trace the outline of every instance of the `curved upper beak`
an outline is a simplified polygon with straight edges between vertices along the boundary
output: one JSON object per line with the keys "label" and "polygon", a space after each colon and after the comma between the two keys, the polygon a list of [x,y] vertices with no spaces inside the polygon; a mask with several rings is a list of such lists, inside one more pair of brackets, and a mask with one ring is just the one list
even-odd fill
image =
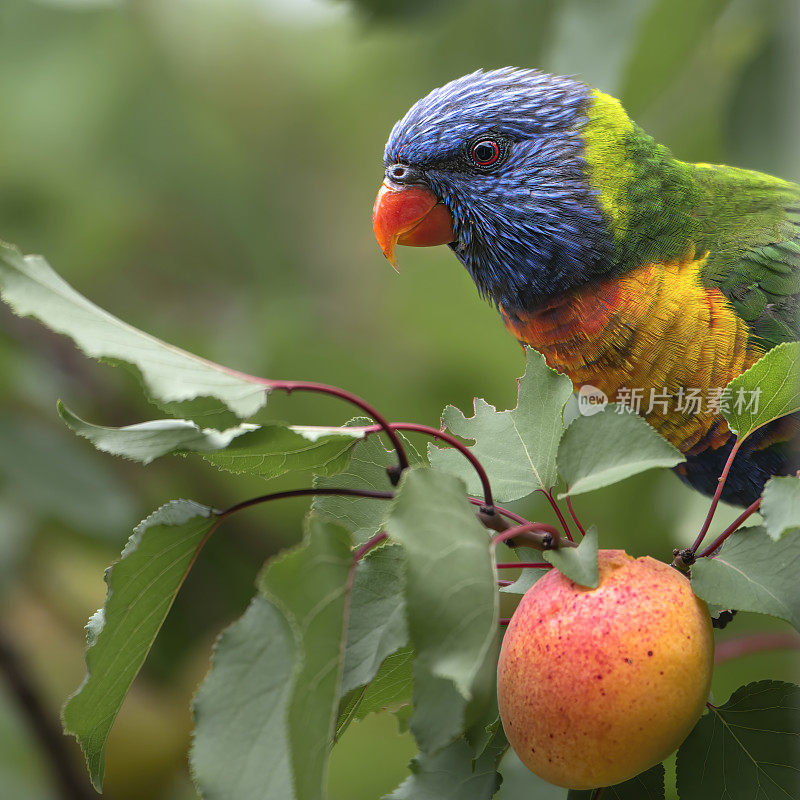
{"label": "curved upper beak", "polygon": [[453,219],[449,211],[429,189],[419,186],[399,187],[384,181],[377,195],[373,210],[373,226],[376,238],[385,256],[392,266],[397,270],[396,245],[429,246],[449,243],[454,240]]}

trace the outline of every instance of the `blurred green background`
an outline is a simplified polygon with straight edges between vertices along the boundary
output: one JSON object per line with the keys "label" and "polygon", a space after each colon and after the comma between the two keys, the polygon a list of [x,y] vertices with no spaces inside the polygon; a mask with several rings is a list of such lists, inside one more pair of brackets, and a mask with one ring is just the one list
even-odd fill
{"label": "blurred green background", "polygon": [[[390,418],[435,424],[447,402],[469,410],[476,395],[504,408],[513,405],[524,356],[446,248],[402,249],[400,277],[389,269],[373,240],[369,212],[382,175],[382,148],[392,124],[419,95],[469,70],[513,64],[572,74],[622,98],[632,116],[686,160],[733,163],[800,179],[800,6],[792,0],[427,0],[128,0],[1,0],[0,22],[0,237],[41,254],[79,290],[126,321],[206,357],[255,374],[332,382],[367,397]],[[0,307],[0,631],[18,650],[54,715],[83,677],[84,622],[104,598],[103,570],[118,554],[133,525],[166,500],[184,496],[222,507],[263,491],[263,484],[214,472],[205,462],[172,458],[144,467],[99,454],[65,430],[54,411],[57,397],[89,421],[119,426],[159,416],[129,374],[87,361],[66,341]],[[205,672],[214,636],[243,611],[263,558],[298,538],[306,503],[291,501],[237,517],[211,542],[191,574],[110,737],[106,795],[113,800],[195,798],[186,767],[192,693]],[[648,474],[576,502],[584,522],[598,523],[603,544],[664,558],[694,534],[708,504],[668,474]],[[374,716],[352,727],[332,756],[331,800],[373,800],[400,782],[415,748],[390,717]],[[0,681],[0,798],[56,799],[47,766],[4,686]],[[713,691],[721,701],[740,683],[767,677],[791,680],[799,665],[793,654],[751,656],[718,669]],[[340,423],[349,411],[333,399],[297,396],[272,399],[265,415],[297,423]],[[723,636],[776,624],[744,614]],[[547,519],[548,509],[530,504],[520,510]],[[308,482],[296,475],[280,487]],[[734,515],[726,508],[715,527]]]}

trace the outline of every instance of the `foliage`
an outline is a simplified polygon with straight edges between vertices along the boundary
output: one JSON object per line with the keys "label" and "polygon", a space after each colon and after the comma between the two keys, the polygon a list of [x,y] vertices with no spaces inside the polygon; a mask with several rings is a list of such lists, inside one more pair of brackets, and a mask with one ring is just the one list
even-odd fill
{"label": "foliage", "polygon": [[[200,453],[214,467],[270,479],[284,472],[315,471],[315,488],[300,493],[328,492],[314,501],[303,543],[268,561],[247,611],[217,639],[211,671],[196,696],[192,771],[203,798],[323,798],[330,745],[345,736],[351,721],[386,708],[396,711],[401,726],[409,725],[420,750],[407,777],[390,798],[491,798],[500,786],[500,761],[508,747],[498,718],[495,691],[499,601],[493,543],[476,512],[482,500],[469,498],[462,476],[477,490],[465,447],[431,448],[432,468],[407,443],[411,464],[392,493],[390,475],[397,453],[386,450],[359,418],[343,427],[314,428],[246,423],[222,431],[175,418],[119,428],[89,425],[60,405],[63,421],[101,450],[145,462],[173,453]],[[274,492],[220,511],[188,501],[175,501],[156,511],[137,528],[109,574],[107,603],[90,621],[86,679],[64,708],[65,727],[81,742],[95,787],[102,786],[106,742],[112,723],[187,574],[214,530],[237,511],[282,495]],[[474,439],[473,452],[488,468],[493,483],[507,499],[538,489],[551,499],[560,475],[583,491],[607,486],[650,468],[672,466],[680,460],[652,429],[632,417],[606,413],[573,420],[565,432],[563,414],[569,386],[531,352],[515,410],[499,412],[482,401],[471,420],[449,408],[444,418],[454,433]],[[700,558],[691,572],[695,591],[711,603],[779,616],[800,628],[795,576],[800,557],[800,532],[786,529],[796,501],[795,478],[775,479],[765,503],[773,538],[761,527],[730,533],[715,558]],[[6,249],[14,268],[11,293],[16,307],[68,332],[91,353],[106,357],[107,317],[34,259],[25,259]],[[133,353],[145,386],[152,392],[156,373],[160,399],[194,396],[208,390],[207,376],[228,371],[179,350],[188,370],[158,373],[166,344],[139,347],[146,334],[114,320],[114,354]],[[681,766],[719,737],[717,719],[725,734],[743,701],[762,729],[791,733],[796,686],[766,689],[768,704],[752,704],[749,686],[700,722],[678,757]],[[598,531],[592,526],[577,547],[554,546],[548,525],[532,524],[529,534],[547,562],[584,587],[597,586]],[[724,750],[701,772],[679,766],[679,786],[683,797],[699,796],[729,768]],[[660,766],[608,792],[614,797],[665,796]],[[44,274],[48,286],[61,288],[22,302],[16,288]],[[785,386],[767,379],[760,385],[767,405],[786,405]],[[242,384],[264,386],[265,380],[236,373]],[[75,308],[91,308],[87,316],[73,314]],[[769,370],[787,369],[773,358]],[[751,370],[749,380],[763,369],[759,362]]]}
{"label": "foliage", "polygon": [[599,584],[598,561],[597,557],[598,545],[597,529],[593,526],[587,530],[577,548],[561,548],[544,552],[542,557],[574,582],[591,589],[596,588]]}
{"label": "foliage", "polygon": [[[607,788],[603,794],[612,800],[662,800],[665,795],[665,780],[664,767],[660,764],[623,783]],[[591,792],[581,791],[570,791],[566,800],[591,800]]]}
{"label": "foliage", "polygon": [[169,419],[157,420],[116,428],[93,425],[78,418],[59,402],[59,414],[73,432],[89,440],[99,450],[146,464],[166,454],[201,454],[217,467],[237,474],[246,473],[272,479],[284,473],[309,469],[320,475],[336,474],[347,464],[351,450],[364,434],[357,429],[282,425],[278,423],[260,426],[247,423],[221,431],[211,428],[201,428],[190,420]]}
{"label": "foliage", "polygon": [[798,775],[796,738],[800,716],[800,687],[775,681],[762,681],[741,687],[722,706],[710,708],[678,751],[677,768],[678,789],[682,800],[704,800],[711,797],[760,798],[764,799],[797,797],[800,787]]}
{"label": "foliage", "polygon": [[800,480],[795,476],[776,476],[769,480],[765,486],[760,509],[767,532],[774,539],[778,539],[790,532],[800,531]]}
{"label": "foliage", "polygon": [[0,243],[0,278],[3,298],[19,316],[33,316],[56,332],[69,336],[90,357],[128,364],[137,370],[152,401],[170,408],[200,400],[203,420],[231,420],[225,409],[242,418],[252,416],[265,402],[266,394],[263,387],[238,377],[235,372],[209,362],[133,328],[101,309],[74,290],[39,256],[23,256],[16,248]]}
{"label": "foliage", "polygon": [[708,602],[728,608],[766,613],[784,619],[800,631],[800,585],[796,579],[800,565],[800,530],[774,542],[761,526],[743,529],[731,535],[724,544],[720,553],[713,558],[699,560],[692,570],[692,581],[695,592]]}
{"label": "foliage", "polygon": [[210,508],[188,501],[173,501],[159,509],[138,525],[122,553],[120,562],[107,571],[108,601],[91,619],[88,625],[87,675],[83,684],[67,703],[63,713],[65,729],[76,736],[85,754],[93,785],[99,790],[103,781],[106,741],[112,725],[129,689],[149,650],[191,565],[217,522]]}
{"label": "foliage", "polygon": [[410,725],[422,752],[435,753],[464,731],[469,721],[469,705],[485,704],[492,693],[486,674],[495,670],[498,606],[495,577],[485,532],[464,497],[463,485],[459,480],[433,470],[418,467],[404,477],[386,527],[391,537],[401,544],[406,554],[406,606],[411,644],[415,649],[413,710]]}
{"label": "foliage", "polygon": [[[772,420],[800,410],[800,342],[784,342],[768,352],[754,365],[731,381],[724,394],[727,406],[724,415],[741,442],[752,433]],[[740,393],[756,393],[760,401],[753,410],[749,404],[736,403]]]}
{"label": "foliage", "polygon": [[259,593],[244,616],[222,635],[217,645],[213,667],[195,700],[196,731],[191,761],[198,786],[204,797],[282,797],[303,800],[321,796],[335,717],[343,657],[341,642],[347,623],[350,584],[348,578],[353,567],[348,533],[343,528],[311,521],[305,543],[272,561],[259,581]]}
{"label": "foliage", "polygon": [[[549,491],[557,482],[556,455],[564,431],[561,419],[564,407],[572,392],[571,380],[546,366],[543,355],[528,348],[526,372],[519,381],[518,404],[514,409],[499,412],[485,401],[476,399],[474,417],[468,418],[453,407],[446,408],[441,421],[453,434],[476,441],[473,449],[489,473],[497,498],[504,502],[522,498],[537,490]],[[454,451],[430,446],[429,455],[432,465],[464,477],[471,493],[479,493],[481,489],[467,463]]]}
{"label": "foliage", "polygon": [[[594,417],[580,416],[573,420],[565,432],[558,454],[558,469],[569,485],[569,492],[572,496],[597,489],[652,468],[674,466],[683,461],[684,457],[676,448],[660,436],[638,415],[620,411],[612,406],[603,413]],[[616,445],[623,440],[628,446],[622,449]]]}

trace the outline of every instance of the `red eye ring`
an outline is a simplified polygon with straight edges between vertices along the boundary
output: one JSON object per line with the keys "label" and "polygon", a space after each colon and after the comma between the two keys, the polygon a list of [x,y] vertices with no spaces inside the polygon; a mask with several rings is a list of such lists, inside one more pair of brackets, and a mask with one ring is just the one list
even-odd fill
{"label": "red eye ring", "polygon": [[483,167],[492,165],[500,158],[500,150],[499,145],[494,140],[480,140],[472,147],[471,156],[475,164]]}

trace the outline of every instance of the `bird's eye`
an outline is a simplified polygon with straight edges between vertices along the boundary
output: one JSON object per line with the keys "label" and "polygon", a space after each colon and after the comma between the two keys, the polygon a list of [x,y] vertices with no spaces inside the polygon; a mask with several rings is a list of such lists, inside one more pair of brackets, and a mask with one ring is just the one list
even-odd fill
{"label": "bird's eye", "polygon": [[493,164],[500,158],[500,149],[496,141],[490,140],[481,140],[474,145],[471,152],[472,160],[479,166],[485,167]]}

